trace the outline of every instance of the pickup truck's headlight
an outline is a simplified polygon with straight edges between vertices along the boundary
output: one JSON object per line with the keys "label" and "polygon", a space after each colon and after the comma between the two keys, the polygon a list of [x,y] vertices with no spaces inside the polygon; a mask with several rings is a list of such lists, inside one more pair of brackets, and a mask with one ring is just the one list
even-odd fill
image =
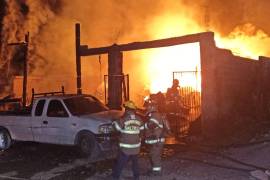
{"label": "pickup truck's headlight", "polygon": [[99,132],[102,133],[106,133],[104,134],[111,133],[113,131],[113,127],[112,124],[102,124],[104,125],[100,125],[99,128]]}

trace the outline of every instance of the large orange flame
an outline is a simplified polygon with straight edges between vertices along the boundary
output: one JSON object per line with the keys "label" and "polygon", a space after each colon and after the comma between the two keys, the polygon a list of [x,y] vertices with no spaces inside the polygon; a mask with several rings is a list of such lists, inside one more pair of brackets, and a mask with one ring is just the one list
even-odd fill
{"label": "large orange flame", "polygon": [[[149,79],[149,88],[151,93],[156,93],[159,91],[166,92],[167,88],[171,86],[173,77],[173,72],[186,71],[200,71],[200,48],[199,43],[190,43],[186,44],[151,50],[144,54],[142,58],[146,59],[147,72],[146,72]],[[149,34],[155,39],[172,37],[177,36],[199,32],[200,30],[199,26],[191,20],[182,17],[178,15],[164,15],[166,16],[159,17],[153,23],[149,25]],[[187,86],[195,88],[200,91],[200,87],[197,86],[200,84],[200,73],[197,77],[188,75],[182,76],[180,80],[180,85],[183,87]]]}
{"label": "large orange flame", "polygon": [[230,49],[231,50],[233,54],[244,57],[251,58],[255,60],[258,60],[259,55],[265,55],[269,53],[269,51],[267,48],[266,44],[270,44],[270,39],[265,32],[259,29],[258,29],[253,25],[249,23],[240,26],[238,26],[226,37],[222,37],[217,33],[215,37],[215,40],[218,47]]}
{"label": "large orange flame", "polygon": [[[171,86],[172,80],[172,75],[174,71],[193,71],[197,70],[200,71],[200,52],[199,43],[191,43],[182,45],[156,49],[144,54],[142,58],[146,60],[147,72],[149,88],[152,93],[155,93],[159,91],[165,92],[167,88]],[[251,24],[246,24],[237,27],[226,37],[222,37],[219,33],[215,32],[215,40],[218,47],[232,50],[232,53],[239,56],[246,57],[254,59],[258,59],[258,55],[263,55],[269,53],[265,47],[266,43],[270,43],[270,38],[261,30],[259,30]],[[180,36],[190,34],[201,32],[206,30],[201,27],[194,20],[183,15],[167,15],[157,17],[152,24],[149,24],[149,33],[152,39],[156,39]],[[196,88],[196,90],[200,91],[201,78],[199,73],[197,76],[192,76],[182,77],[180,80],[181,85]]]}
{"label": "large orange flame", "polygon": [[[169,47],[152,50],[145,55],[148,68],[147,67],[147,72],[150,82],[150,90],[152,93],[156,93],[159,91],[166,92],[167,88],[171,86],[172,84],[173,72],[186,71],[193,71],[200,70],[200,56],[199,43],[192,43],[188,44],[180,45]],[[197,83],[193,76],[188,76],[182,76],[180,82],[181,86],[188,86],[195,87]]]}

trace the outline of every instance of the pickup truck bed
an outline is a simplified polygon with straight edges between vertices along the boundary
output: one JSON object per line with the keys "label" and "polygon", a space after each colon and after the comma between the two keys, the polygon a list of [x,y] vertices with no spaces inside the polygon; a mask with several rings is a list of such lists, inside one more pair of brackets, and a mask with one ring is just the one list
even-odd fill
{"label": "pickup truck bed", "polygon": [[[27,111],[23,110],[24,111],[3,111],[1,112],[0,110],[0,116],[6,116],[4,115],[9,116],[31,116],[31,111]],[[4,119],[0,117],[0,121],[2,119]]]}

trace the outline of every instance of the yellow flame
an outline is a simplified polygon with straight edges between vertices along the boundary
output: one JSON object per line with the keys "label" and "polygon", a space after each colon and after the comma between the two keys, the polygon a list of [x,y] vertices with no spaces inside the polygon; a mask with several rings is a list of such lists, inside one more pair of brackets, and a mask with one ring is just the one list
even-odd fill
{"label": "yellow flame", "polygon": [[[143,58],[146,59],[147,73],[149,84],[149,88],[152,93],[155,93],[159,91],[164,92],[172,85],[172,75],[174,71],[193,71],[197,70],[200,71],[200,52],[199,43],[191,43],[182,45],[156,49],[144,54]],[[269,50],[267,50],[266,45],[270,43],[270,38],[261,30],[259,30],[251,24],[245,24],[241,26],[237,26],[227,37],[222,37],[219,33],[215,32],[215,39],[217,47],[229,49],[231,50],[233,54],[254,59],[258,59],[258,55],[270,54]],[[166,14],[158,17],[149,26],[149,33],[152,39],[157,39],[180,36],[205,31],[194,20],[183,15]],[[186,76],[182,76],[180,80],[181,86],[187,86],[192,87],[199,91],[201,90],[201,75],[197,73],[196,77],[187,75]]]}
{"label": "yellow flame", "polygon": [[258,29],[253,25],[249,23],[240,26],[238,26],[226,37],[222,37],[218,34],[216,34],[215,38],[216,44],[218,47],[223,48],[230,49],[234,55],[250,58],[255,59],[253,60],[258,60],[258,56],[268,54],[267,50],[266,45],[270,43],[270,39],[264,31]]}
{"label": "yellow flame", "polygon": [[[192,71],[200,70],[200,58],[199,43],[192,43],[188,44],[180,45],[169,47],[156,49],[149,52],[143,57],[147,59],[147,72],[150,83],[150,89],[151,93],[156,93],[159,91],[166,92],[167,88],[171,86],[173,77],[173,72]],[[190,86],[196,88],[197,84],[195,77],[189,74],[185,75],[181,76],[180,83],[181,86]]]}
{"label": "yellow flame", "polygon": [[[188,71],[200,71],[200,48],[199,43],[191,43],[187,44],[179,45],[169,47],[161,48],[156,49],[145,52],[142,58],[146,59],[147,72],[146,72],[149,79],[149,88],[151,93],[156,93],[159,91],[166,92],[167,88],[172,85],[173,76],[173,72]],[[165,38],[183,35],[188,34],[195,33],[199,28],[193,21],[189,21],[178,15],[167,15],[160,17],[150,25],[151,27],[149,31],[153,39]],[[183,87],[187,86],[195,88],[200,91],[200,84],[201,78],[199,72],[196,76],[188,74],[181,76],[180,81],[180,85]],[[181,24],[185,21],[184,25]]]}

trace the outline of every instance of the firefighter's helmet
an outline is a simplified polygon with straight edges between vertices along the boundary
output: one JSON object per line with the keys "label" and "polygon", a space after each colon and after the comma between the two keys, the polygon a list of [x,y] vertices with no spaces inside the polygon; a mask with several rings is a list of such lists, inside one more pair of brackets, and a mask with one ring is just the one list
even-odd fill
{"label": "firefighter's helmet", "polygon": [[179,87],[179,80],[177,79],[173,79],[173,86],[178,87]]}
{"label": "firefighter's helmet", "polygon": [[128,101],[124,102],[123,106],[126,108],[135,110],[137,108],[134,102],[132,101]]}

